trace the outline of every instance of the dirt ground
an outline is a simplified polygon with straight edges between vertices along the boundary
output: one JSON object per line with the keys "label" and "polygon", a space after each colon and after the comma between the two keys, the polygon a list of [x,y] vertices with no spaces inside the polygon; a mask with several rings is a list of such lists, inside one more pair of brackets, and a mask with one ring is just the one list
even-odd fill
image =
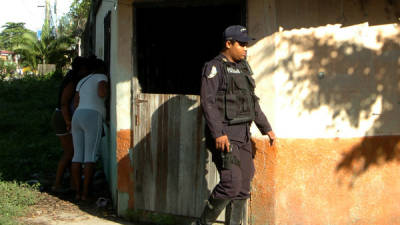
{"label": "dirt ground", "polygon": [[[53,174],[47,175],[38,175],[36,178],[38,183],[40,183],[40,195],[38,203],[30,207],[27,214],[24,216],[17,219],[21,224],[32,225],[106,225],[120,224],[131,225],[139,225],[139,223],[132,223],[118,217],[112,205],[111,195],[108,190],[108,185],[102,172],[95,173],[91,187],[91,193],[90,198],[86,201],[79,201],[75,200],[75,192],[66,188],[61,192],[55,192],[51,190],[51,186],[55,178]],[[68,187],[70,180],[68,174],[64,179],[64,187]]]}
{"label": "dirt ground", "polygon": [[94,198],[85,202],[79,201],[75,201],[73,197],[73,193],[61,194],[57,194],[42,192],[41,195],[41,200],[35,205],[30,208],[29,213],[25,216],[18,219],[22,224],[33,225],[68,225],[110,225],[115,224],[138,225],[138,223],[131,223],[120,218],[118,218],[112,207],[111,201],[108,197],[103,197],[101,202],[96,198]]}

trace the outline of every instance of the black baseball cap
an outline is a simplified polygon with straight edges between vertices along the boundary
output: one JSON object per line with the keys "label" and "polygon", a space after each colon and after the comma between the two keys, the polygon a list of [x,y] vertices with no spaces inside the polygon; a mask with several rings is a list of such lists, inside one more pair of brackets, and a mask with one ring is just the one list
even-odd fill
{"label": "black baseball cap", "polygon": [[226,28],[223,33],[223,37],[225,41],[229,40],[233,40],[246,43],[250,41],[251,40],[255,40],[255,39],[248,36],[248,33],[246,27],[239,25],[233,25]]}

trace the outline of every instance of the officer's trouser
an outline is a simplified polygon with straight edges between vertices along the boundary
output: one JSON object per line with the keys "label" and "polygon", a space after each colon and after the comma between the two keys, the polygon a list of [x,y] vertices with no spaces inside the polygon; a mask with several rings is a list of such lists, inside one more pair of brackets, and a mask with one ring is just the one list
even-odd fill
{"label": "officer's trouser", "polygon": [[219,150],[213,150],[213,160],[217,167],[218,171],[220,175],[220,182],[217,184],[212,193],[212,197],[219,199],[246,199],[250,197],[250,183],[254,175],[255,170],[253,161],[252,152],[252,146],[250,140],[246,143],[230,141],[229,143],[233,145],[232,152],[240,161],[240,166],[233,163],[231,169],[226,169],[222,168],[222,162],[221,155]]}

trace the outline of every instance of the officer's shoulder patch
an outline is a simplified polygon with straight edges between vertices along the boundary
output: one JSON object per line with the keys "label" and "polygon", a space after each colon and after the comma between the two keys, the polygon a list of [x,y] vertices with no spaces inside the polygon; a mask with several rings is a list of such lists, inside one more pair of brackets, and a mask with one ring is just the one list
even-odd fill
{"label": "officer's shoulder patch", "polygon": [[215,65],[213,65],[211,69],[209,75],[208,73],[207,78],[212,78],[216,76],[217,74],[217,70]]}

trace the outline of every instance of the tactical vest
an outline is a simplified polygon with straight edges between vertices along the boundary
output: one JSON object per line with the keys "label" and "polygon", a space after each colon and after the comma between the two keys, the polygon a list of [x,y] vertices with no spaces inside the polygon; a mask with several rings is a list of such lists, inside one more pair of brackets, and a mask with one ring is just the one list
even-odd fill
{"label": "tactical vest", "polygon": [[224,78],[225,76],[226,85],[224,89],[218,91],[216,101],[219,108],[218,108],[225,121],[230,125],[252,122],[255,118],[255,102],[258,100],[254,93],[255,85],[255,81],[251,76],[252,72],[249,66],[246,61],[241,61],[237,67],[232,67],[220,57],[217,59],[222,62],[223,67],[222,71]]}

